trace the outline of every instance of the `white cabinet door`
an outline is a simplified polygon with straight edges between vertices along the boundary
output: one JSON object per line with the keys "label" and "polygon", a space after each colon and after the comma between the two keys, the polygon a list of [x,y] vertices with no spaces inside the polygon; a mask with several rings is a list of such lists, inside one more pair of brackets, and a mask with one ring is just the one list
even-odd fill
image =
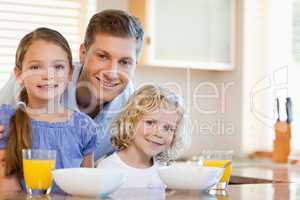
{"label": "white cabinet door", "polygon": [[152,0],[148,1],[149,23],[149,34],[150,40],[148,61],[151,66],[186,67],[193,68],[216,70],[232,70],[234,67],[234,52],[235,30],[235,0]]}

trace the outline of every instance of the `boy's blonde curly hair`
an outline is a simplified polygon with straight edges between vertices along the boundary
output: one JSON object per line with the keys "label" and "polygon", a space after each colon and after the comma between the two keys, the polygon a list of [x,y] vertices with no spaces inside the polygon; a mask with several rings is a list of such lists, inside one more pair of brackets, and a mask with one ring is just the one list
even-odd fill
{"label": "boy's blonde curly hair", "polygon": [[170,112],[174,112],[178,115],[176,125],[176,129],[174,137],[170,148],[154,157],[160,161],[165,162],[176,159],[187,147],[190,143],[190,139],[189,135],[184,133],[183,129],[184,119],[184,110],[179,98],[172,92],[165,88],[159,86],[153,85],[145,85],[138,90],[131,96],[126,105],[124,109],[119,115],[113,122],[111,128],[111,140],[113,145],[116,149],[121,150],[127,148],[133,142],[135,134],[135,130],[138,123],[145,114],[154,112],[158,109],[166,109]]}

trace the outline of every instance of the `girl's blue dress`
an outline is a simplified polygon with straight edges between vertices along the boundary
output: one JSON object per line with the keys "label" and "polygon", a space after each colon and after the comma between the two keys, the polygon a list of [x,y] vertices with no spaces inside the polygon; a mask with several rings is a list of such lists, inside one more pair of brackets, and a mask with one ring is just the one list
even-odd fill
{"label": "girl's blue dress", "polygon": [[[32,131],[32,149],[49,149],[57,151],[56,160],[56,169],[65,168],[75,168],[80,167],[81,163],[83,160],[84,156],[88,155],[95,151],[98,146],[98,126],[94,123],[92,119],[85,114],[73,110],[73,116],[66,122],[58,122],[52,123],[31,119]],[[8,139],[9,125],[10,119],[16,111],[11,105],[0,105],[0,124],[4,126],[5,130],[4,137],[0,138],[0,149],[5,149]],[[54,183],[51,191],[54,193],[62,193],[62,190]],[[26,191],[24,179],[19,181],[23,191]]]}

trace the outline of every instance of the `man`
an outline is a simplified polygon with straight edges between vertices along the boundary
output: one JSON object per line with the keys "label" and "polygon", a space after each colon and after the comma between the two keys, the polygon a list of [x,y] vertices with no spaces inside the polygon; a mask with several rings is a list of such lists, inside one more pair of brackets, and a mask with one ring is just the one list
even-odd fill
{"label": "man", "polygon": [[[75,65],[72,80],[68,89],[64,94],[63,101],[66,106],[72,109],[79,110],[89,115],[100,127],[99,133],[100,135],[100,148],[95,151],[95,160],[99,159],[103,156],[113,151],[110,141],[109,127],[113,119],[120,111],[133,91],[133,85],[131,81],[142,48],[144,31],[138,19],[121,10],[106,10],[96,14],[91,18],[86,31],[84,41],[80,46],[80,65]],[[2,98],[6,94],[3,100],[0,99],[0,103],[6,103],[15,104],[15,95],[11,89],[17,83],[9,81],[0,92]],[[4,131],[3,126],[0,126],[0,138]]]}

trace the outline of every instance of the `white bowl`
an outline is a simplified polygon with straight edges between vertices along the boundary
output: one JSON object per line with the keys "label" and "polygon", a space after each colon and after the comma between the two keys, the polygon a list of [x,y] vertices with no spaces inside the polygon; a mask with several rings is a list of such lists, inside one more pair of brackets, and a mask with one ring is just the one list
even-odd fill
{"label": "white bowl", "polygon": [[224,170],[223,168],[210,167],[206,167],[195,164],[185,163],[176,163],[171,165],[158,168],[158,173],[161,178],[168,188],[173,189],[197,190],[205,190],[214,185],[218,183],[221,178],[223,174]]}
{"label": "white bowl", "polygon": [[98,197],[102,197],[107,195],[113,192],[119,188],[124,181],[125,175],[122,171],[117,170],[113,170],[92,168],[68,168],[66,169],[57,169],[52,172],[54,179],[58,186],[67,193],[73,195],[85,196]]}

